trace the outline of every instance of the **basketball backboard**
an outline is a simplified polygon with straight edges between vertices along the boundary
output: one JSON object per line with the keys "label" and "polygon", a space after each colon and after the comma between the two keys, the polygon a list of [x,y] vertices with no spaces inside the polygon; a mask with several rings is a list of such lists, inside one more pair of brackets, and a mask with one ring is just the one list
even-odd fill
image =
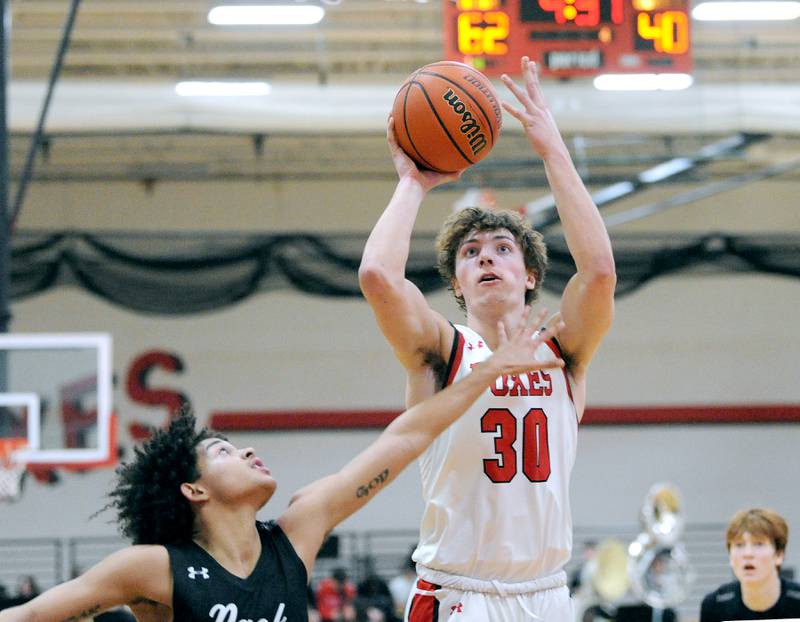
{"label": "basketball backboard", "polygon": [[13,459],[26,464],[89,468],[115,461],[112,433],[112,343],[110,335],[98,333],[79,333],[51,334],[38,333],[34,334],[0,334],[0,439],[25,437],[27,446],[13,453]]}

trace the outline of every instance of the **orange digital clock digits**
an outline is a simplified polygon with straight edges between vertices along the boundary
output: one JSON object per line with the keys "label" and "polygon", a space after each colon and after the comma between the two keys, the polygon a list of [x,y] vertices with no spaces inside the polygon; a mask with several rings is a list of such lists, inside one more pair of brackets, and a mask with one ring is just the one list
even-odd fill
{"label": "orange digital clock digits", "polygon": [[686,53],[689,47],[689,23],[687,14],[680,11],[666,11],[653,14],[652,19],[648,13],[639,13],[637,17],[637,29],[639,36],[643,39],[652,41],[655,52],[671,54],[681,54]]}
{"label": "orange digital clock digits", "polygon": [[[553,20],[558,24],[566,24],[571,23],[581,27],[596,27],[604,18],[600,0],[538,0],[538,6],[543,10],[553,14]],[[618,24],[623,22],[623,0],[610,0],[610,18],[612,23]]]}
{"label": "orange digital clock digits", "polygon": [[600,21],[600,8],[598,0],[538,0],[539,6],[544,10],[553,13],[555,22],[561,24],[572,22],[580,26],[596,26]]}
{"label": "orange digital clock digits", "polygon": [[[502,55],[508,53],[508,47],[505,42],[509,34],[509,17],[504,11],[468,11],[458,15],[458,46],[460,53],[468,55]],[[481,0],[474,0],[475,4]],[[460,0],[464,3],[468,0]]]}
{"label": "orange digital clock digits", "polygon": [[491,11],[498,8],[498,0],[458,0],[458,9],[464,11]]}

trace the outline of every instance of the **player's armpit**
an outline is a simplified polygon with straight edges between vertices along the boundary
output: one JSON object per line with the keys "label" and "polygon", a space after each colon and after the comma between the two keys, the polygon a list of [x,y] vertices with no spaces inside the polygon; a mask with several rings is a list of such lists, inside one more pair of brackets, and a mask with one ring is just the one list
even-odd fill
{"label": "player's armpit", "polygon": [[327,505],[327,496],[320,493],[331,485],[330,480],[336,476],[330,475],[314,482],[297,491],[292,497],[289,503],[289,507],[281,514],[277,521],[305,566],[309,577],[312,573],[317,554],[329,532],[331,530]]}
{"label": "player's armpit", "polygon": [[422,292],[411,282],[405,279],[398,283],[392,283],[378,268],[364,264],[359,274],[362,292],[372,308],[381,332],[392,347],[398,359],[407,370],[421,365],[420,352],[433,350],[438,352],[442,337],[442,331],[447,331],[449,324],[445,318],[430,308]]}
{"label": "player's armpit", "polygon": [[77,578],[52,588],[24,605],[0,612],[0,622],[78,622],[113,607],[126,604],[137,598],[146,598],[168,606],[171,602],[172,585],[167,550],[160,546],[133,546],[114,553]]}

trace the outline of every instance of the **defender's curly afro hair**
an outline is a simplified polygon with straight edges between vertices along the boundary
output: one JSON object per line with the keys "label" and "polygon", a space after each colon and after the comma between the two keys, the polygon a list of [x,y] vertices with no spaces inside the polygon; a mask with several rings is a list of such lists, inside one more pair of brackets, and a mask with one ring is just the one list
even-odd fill
{"label": "defender's curly afro hair", "polygon": [[176,544],[192,540],[194,525],[194,513],[190,503],[180,491],[181,483],[196,481],[200,476],[197,460],[197,445],[204,440],[217,436],[207,429],[195,430],[196,422],[193,414],[185,412],[171,422],[167,429],[159,430],[142,447],[136,447],[133,461],[122,465],[117,469],[118,483],[109,496],[113,499],[108,506],[117,510],[119,529],[127,537],[131,538],[134,544]]}

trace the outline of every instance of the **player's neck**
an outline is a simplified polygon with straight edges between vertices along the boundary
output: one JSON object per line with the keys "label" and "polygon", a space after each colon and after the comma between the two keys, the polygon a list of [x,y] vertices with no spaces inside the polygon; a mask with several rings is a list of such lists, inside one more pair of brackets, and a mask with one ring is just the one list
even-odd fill
{"label": "player's neck", "polygon": [[484,310],[470,310],[467,316],[467,326],[478,333],[486,342],[490,349],[495,350],[499,345],[498,322],[503,322],[509,334],[516,330],[521,320],[524,307],[514,308],[506,310],[502,310],[495,306]]}
{"label": "player's neck", "polygon": [[759,582],[753,582],[741,583],[742,599],[746,607],[753,611],[766,611],[775,605],[780,597],[781,585],[779,575],[776,573],[763,581]]}
{"label": "player's neck", "polygon": [[204,508],[199,517],[199,534],[195,539],[198,545],[205,549],[217,562],[234,575],[245,578],[252,572],[260,556],[261,550],[260,538],[255,523],[255,510],[248,506],[229,507],[220,504],[215,507]]}

